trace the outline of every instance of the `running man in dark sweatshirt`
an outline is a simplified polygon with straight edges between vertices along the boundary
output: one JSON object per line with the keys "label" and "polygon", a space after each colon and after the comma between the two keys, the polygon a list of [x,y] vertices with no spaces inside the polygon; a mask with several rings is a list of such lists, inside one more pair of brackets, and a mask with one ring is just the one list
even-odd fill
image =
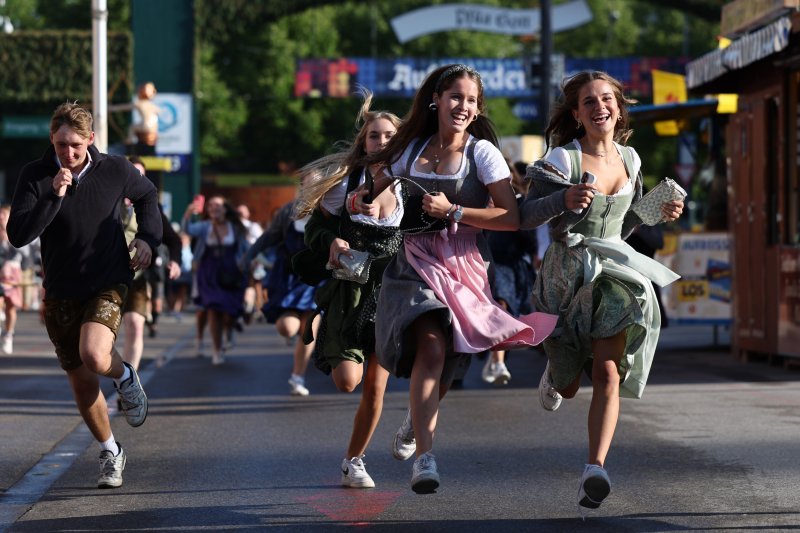
{"label": "running man in dark sweatshirt", "polygon": [[[135,370],[124,362],[114,346],[124,300],[135,271],[146,268],[150,264],[154,248],[161,242],[162,227],[156,188],[123,157],[102,154],[93,145],[92,114],[75,103],[65,103],[56,109],[50,121],[50,146],[41,159],[27,164],[20,175],[12,203],[7,229],[11,244],[18,248],[40,237],[43,271],[45,325],[61,366],[66,372],[81,416],[101,447],[99,488],[121,487],[126,456],[111,430],[106,400],[99,386],[99,376],[112,377],[128,424],[135,427],[143,423],[147,414],[147,399]],[[136,238],[127,246],[120,222],[119,211],[123,196],[132,199],[139,224]]]}

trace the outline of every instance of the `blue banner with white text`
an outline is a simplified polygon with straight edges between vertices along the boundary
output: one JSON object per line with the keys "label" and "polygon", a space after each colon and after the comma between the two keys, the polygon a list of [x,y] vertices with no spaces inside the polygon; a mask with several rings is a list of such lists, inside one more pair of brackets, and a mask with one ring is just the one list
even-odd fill
{"label": "blue banner with white text", "polygon": [[[294,95],[298,97],[352,97],[358,84],[372,91],[377,97],[390,98],[410,98],[430,72],[443,65],[453,63],[464,63],[477,69],[483,78],[486,97],[533,98],[538,97],[538,89],[534,86],[530,63],[520,58],[497,59],[491,58],[406,58],[384,59],[362,58],[341,58],[337,59],[312,59],[298,60],[296,67],[296,79]],[[683,74],[688,58],[648,57],[625,57],[621,58],[580,59],[564,59],[563,75],[567,76],[582,70],[601,70],[609,73],[624,84],[627,92],[638,98],[648,98],[652,95],[651,70],[655,69]]]}

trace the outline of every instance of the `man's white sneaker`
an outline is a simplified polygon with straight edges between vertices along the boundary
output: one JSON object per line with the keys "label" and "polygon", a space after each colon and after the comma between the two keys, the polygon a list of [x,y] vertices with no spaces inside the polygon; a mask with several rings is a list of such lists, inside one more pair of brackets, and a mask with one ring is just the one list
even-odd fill
{"label": "man's white sneaker", "polygon": [[562,402],[563,398],[552,385],[549,363],[549,360],[548,362],[539,383],[539,396],[541,405],[545,410],[554,411],[558,409]]}
{"label": "man's white sneaker", "polygon": [[411,485],[413,491],[418,494],[427,494],[435,492],[440,483],[440,480],[434,455],[430,452],[426,452],[417,458],[414,463]]}
{"label": "man's white sneaker", "polygon": [[411,414],[409,409],[404,420],[394,437],[392,444],[392,452],[394,457],[399,460],[406,460],[413,456],[416,450],[416,443],[411,420]]}
{"label": "man's white sneaker", "polygon": [[121,486],[123,482],[122,473],[126,464],[126,457],[120,443],[116,442],[119,448],[119,453],[116,457],[110,450],[103,450],[100,455],[100,465],[101,473],[97,483],[98,488],[116,488]]}
{"label": "man's white sneaker", "polygon": [[608,475],[604,468],[594,464],[587,464],[582,475],[578,495],[578,504],[582,514],[584,513],[580,508],[594,509],[598,508],[611,491],[611,483]]}
{"label": "man's white sneaker", "polygon": [[373,480],[367,472],[365,468],[365,464],[362,459],[363,455],[360,457],[353,457],[349,459],[344,459],[341,466],[342,473],[341,482],[343,486],[354,488],[374,488],[375,484]]}
{"label": "man's white sneaker", "polygon": [[290,386],[290,394],[293,396],[309,396],[309,390],[305,386],[303,377],[292,374],[288,382]]}
{"label": "man's white sneaker", "polygon": [[13,350],[13,333],[6,333],[2,339],[2,352],[5,354],[12,354]]}
{"label": "man's white sneaker", "polygon": [[142,425],[147,417],[148,407],[148,403],[146,395],[143,389],[138,375],[135,369],[128,362],[122,362],[130,371],[130,377],[118,385],[114,382],[120,401],[121,408],[129,425],[133,427],[137,427]]}

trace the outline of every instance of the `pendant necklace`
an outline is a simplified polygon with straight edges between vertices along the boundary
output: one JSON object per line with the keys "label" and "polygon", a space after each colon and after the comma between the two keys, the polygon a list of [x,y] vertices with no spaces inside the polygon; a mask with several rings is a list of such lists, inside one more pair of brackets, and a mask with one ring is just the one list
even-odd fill
{"label": "pendant necklace", "polygon": [[433,155],[434,164],[434,168],[436,168],[440,162],[441,160],[440,151],[443,155],[448,151],[443,147],[443,143],[440,139],[439,144],[440,150]]}
{"label": "pendant necklace", "polygon": [[438,165],[440,162],[440,156],[439,152],[443,150],[443,146],[440,140],[440,151],[437,151],[434,155],[434,168],[438,167]]}

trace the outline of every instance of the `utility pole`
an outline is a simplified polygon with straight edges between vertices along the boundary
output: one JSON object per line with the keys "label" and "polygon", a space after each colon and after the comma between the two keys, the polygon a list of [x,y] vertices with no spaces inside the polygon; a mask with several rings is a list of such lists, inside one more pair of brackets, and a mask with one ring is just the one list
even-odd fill
{"label": "utility pole", "polygon": [[552,69],[551,60],[553,52],[553,39],[551,19],[551,0],[540,0],[540,18],[541,22],[540,27],[541,38],[540,45],[541,80],[540,95],[540,109],[543,127],[544,131],[549,120],[551,99],[551,89]]}
{"label": "utility pole", "polygon": [[107,121],[108,114],[107,109],[107,24],[108,13],[106,0],[92,0],[93,54],[92,58],[93,72],[93,112],[95,139],[94,144],[99,151],[103,152],[107,151],[108,136]]}

